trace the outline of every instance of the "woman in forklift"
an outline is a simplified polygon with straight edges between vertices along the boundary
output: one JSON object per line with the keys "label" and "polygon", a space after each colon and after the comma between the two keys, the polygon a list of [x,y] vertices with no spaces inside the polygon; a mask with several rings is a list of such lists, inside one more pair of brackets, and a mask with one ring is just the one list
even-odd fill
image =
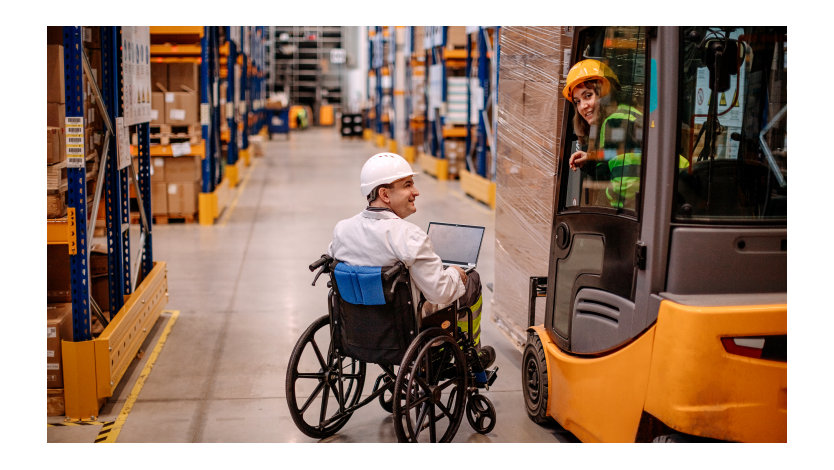
{"label": "woman in forklift", "polygon": [[[575,111],[573,121],[574,132],[579,139],[579,147],[569,158],[570,169],[574,171],[581,168],[595,180],[610,181],[611,185],[605,189],[605,196],[612,207],[623,208],[626,201],[633,201],[638,190],[642,147],[642,134],[643,114],[636,108],[626,104],[618,104],[614,96],[620,85],[616,75],[607,65],[597,59],[586,59],[576,63],[569,71],[563,96],[573,103]],[[596,164],[584,166],[590,160]]]}

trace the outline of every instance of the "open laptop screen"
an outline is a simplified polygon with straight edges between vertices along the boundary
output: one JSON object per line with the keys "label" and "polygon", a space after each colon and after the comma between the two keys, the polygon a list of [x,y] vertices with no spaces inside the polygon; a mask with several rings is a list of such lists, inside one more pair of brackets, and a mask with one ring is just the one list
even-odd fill
{"label": "open laptop screen", "polygon": [[456,265],[466,267],[476,267],[485,227],[434,222],[430,222],[427,232],[432,242],[432,246],[445,265]]}

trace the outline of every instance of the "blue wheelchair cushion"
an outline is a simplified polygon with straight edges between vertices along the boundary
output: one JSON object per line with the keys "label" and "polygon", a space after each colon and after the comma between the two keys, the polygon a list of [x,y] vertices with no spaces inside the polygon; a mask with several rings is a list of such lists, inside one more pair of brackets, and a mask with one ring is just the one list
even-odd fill
{"label": "blue wheelchair cushion", "polygon": [[342,299],[351,304],[360,305],[383,305],[386,303],[383,291],[381,271],[381,267],[355,266],[348,265],[344,263],[338,263],[334,270],[335,277],[339,293]]}

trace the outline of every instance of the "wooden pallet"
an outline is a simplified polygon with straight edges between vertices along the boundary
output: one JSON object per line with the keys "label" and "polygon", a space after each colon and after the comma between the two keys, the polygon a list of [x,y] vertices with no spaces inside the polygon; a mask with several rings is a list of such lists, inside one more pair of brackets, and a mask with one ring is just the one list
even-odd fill
{"label": "wooden pallet", "polygon": [[194,223],[196,219],[196,214],[170,214],[166,215],[154,215],[154,224],[160,225],[164,225],[174,223]]}
{"label": "wooden pallet", "polygon": [[[152,223],[155,225],[165,225],[175,223],[194,223],[196,219],[196,214],[157,214],[152,216]],[[131,212],[131,224],[140,224],[140,216],[138,212]]]}

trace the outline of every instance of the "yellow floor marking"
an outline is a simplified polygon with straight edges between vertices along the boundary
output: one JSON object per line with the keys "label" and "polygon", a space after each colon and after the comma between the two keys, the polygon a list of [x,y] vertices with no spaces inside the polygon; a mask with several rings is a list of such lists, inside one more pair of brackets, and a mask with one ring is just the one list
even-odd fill
{"label": "yellow floor marking", "polygon": [[177,319],[180,312],[177,310],[169,310],[171,316],[134,386],[110,431],[105,439],[97,442],[115,443],[120,432],[148,376]]}
{"label": "yellow floor marking", "polygon": [[240,196],[249,180],[254,169],[258,162],[258,159],[255,159],[249,169],[248,173],[239,187],[236,195],[233,201],[225,212],[223,218],[223,219],[219,225],[221,226],[225,226],[229,219],[237,203]]}

